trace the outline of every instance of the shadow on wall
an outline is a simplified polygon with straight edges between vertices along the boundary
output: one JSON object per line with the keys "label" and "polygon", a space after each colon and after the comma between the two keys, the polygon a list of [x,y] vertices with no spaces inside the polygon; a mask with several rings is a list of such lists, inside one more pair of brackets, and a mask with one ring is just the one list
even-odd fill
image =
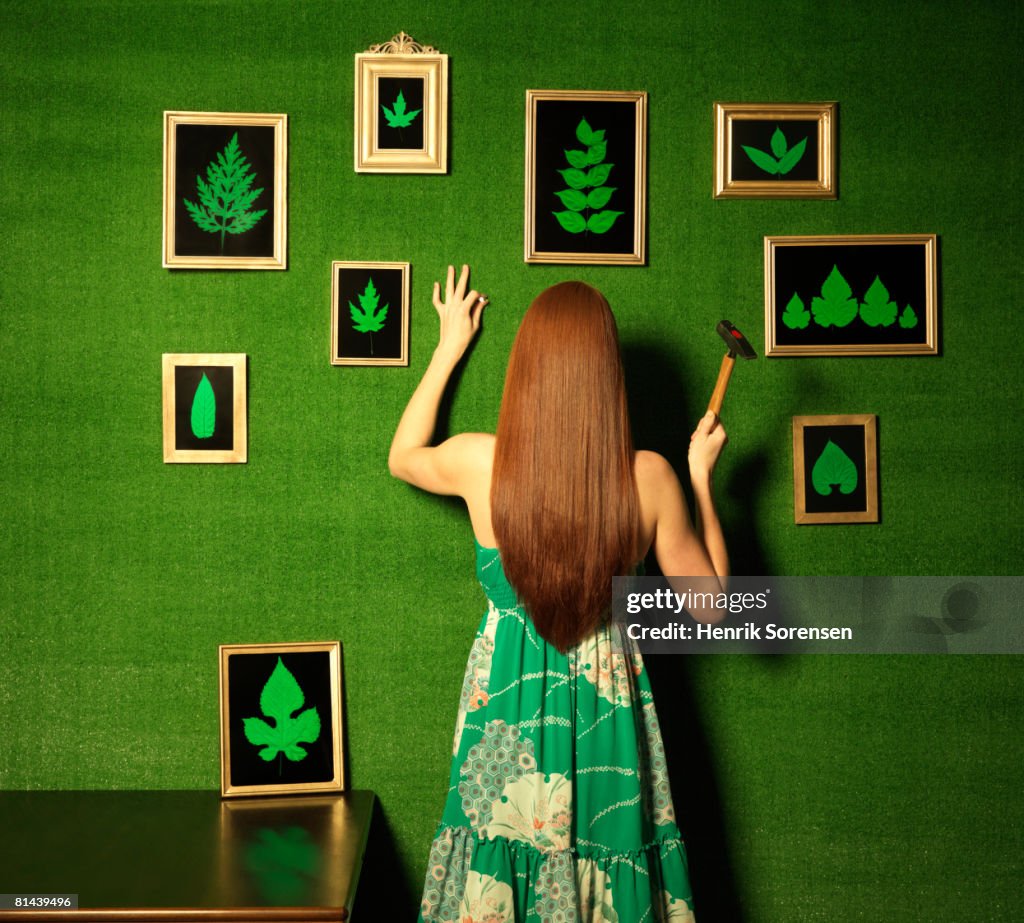
{"label": "shadow on wall", "polygon": [[[697,918],[705,923],[720,921],[742,923],[744,917],[739,904],[715,763],[684,659],[666,655],[645,658],[660,719],[678,824],[687,847]],[[692,509],[692,495],[689,489],[687,455],[689,436],[706,407],[714,382],[700,383],[679,358],[651,345],[624,345],[623,356],[636,447],[657,451],[668,459],[680,477]],[[767,455],[765,448],[732,447],[726,484],[719,484],[717,500],[735,574],[762,574],[771,572],[751,521],[764,490]],[[658,574],[654,559],[648,560],[647,573]]]}
{"label": "shadow on wall", "polygon": [[414,893],[403,872],[403,863],[395,847],[395,836],[378,799],[375,803],[368,841],[363,861],[357,896],[352,915],[354,919],[377,920],[412,920],[419,908],[419,893]]}

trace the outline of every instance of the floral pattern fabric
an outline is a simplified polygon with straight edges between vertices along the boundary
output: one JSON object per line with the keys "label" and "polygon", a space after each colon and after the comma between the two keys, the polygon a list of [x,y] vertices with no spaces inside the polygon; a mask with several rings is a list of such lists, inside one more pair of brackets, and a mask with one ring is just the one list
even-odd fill
{"label": "floral pattern fabric", "polygon": [[419,920],[439,923],[694,923],[685,849],[676,826],[660,730],[647,675],[636,647],[612,622],[564,654],[539,637],[504,576],[498,551],[477,545],[477,574],[490,602],[470,654],[459,703],[448,797],[429,859]]}

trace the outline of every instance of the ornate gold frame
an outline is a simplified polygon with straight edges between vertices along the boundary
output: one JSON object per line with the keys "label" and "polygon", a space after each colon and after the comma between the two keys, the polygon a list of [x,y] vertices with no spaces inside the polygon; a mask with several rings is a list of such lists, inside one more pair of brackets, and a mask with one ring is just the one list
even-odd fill
{"label": "ornate gold frame", "polygon": [[[410,262],[333,261],[331,271],[331,304],[330,361],[332,365],[343,366],[409,366],[410,290]],[[339,311],[338,270],[347,268],[401,270],[402,274],[401,339],[401,355],[396,358],[344,358],[336,348],[339,331]]]}
{"label": "ornate gold frame", "polygon": [[[849,414],[845,415],[818,415],[796,416],[792,418],[793,436],[794,492],[794,516],[796,524],[849,523],[875,523],[879,521],[878,502],[877,416],[872,414]],[[865,434],[865,481],[866,507],[864,511],[822,513],[810,513],[806,511],[803,433],[806,426],[862,426]]]}
{"label": "ornate gold frame", "polygon": [[[837,195],[835,147],[837,102],[776,104],[772,103],[732,103],[714,102],[715,137],[714,148],[714,198],[792,198],[835,199]],[[732,125],[734,121],[771,119],[816,121],[818,125],[818,176],[816,180],[733,180],[731,173]]]}
{"label": "ornate gold frame", "polygon": [[[524,260],[528,263],[587,264],[620,265],[643,265],[646,261],[646,150],[647,128],[647,93],[643,91],[560,91],[527,89],[526,95],[525,190],[525,229]],[[632,252],[617,254],[590,254],[586,253],[538,251],[536,247],[536,231],[533,215],[534,211],[536,164],[536,122],[538,101],[624,101],[636,103],[635,133],[636,169],[633,189],[635,205],[633,237],[634,245]]]}
{"label": "ornate gold frame", "polygon": [[[373,45],[365,52],[355,55],[354,132],[354,168],[356,172],[377,173],[446,173],[448,140],[448,56],[415,41],[403,31],[387,42]],[[424,146],[422,150],[381,149],[377,143],[378,81],[380,77],[422,78],[424,82]]]}
{"label": "ornate gold frame", "polygon": [[[885,235],[787,236],[765,236],[764,241],[765,326],[765,356],[862,356],[933,355],[938,353],[937,288],[937,235],[889,234]],[[875,344],[781,345],[777,343],[775,323],[775,267],[774,252],[778,247],[795,246],[865,245],[864,244],[894,244],[924,246],[926,259],[925,302],[924,310],[925,342],[920,344]]]}
{"label": "ornate gold frame", "polygon": [[[235,269],[275,269],[282,270],[287,268],[287,114],[258,114],[207,112],[164,111],[163,188],[163,268]],[[269,256],[246,257],[238,256],[192,256],[180,255],[175,252],[175,165],[177,150],[176,129],[179,124],[197,124],[259,126],[270,126],[275,129],[274,150],[274,194],[273,211],[275,224],[273,254]]]}
{"label": "ornate gold frame", "polygon": [[[218,645],[219,676],[221,780],[221,798],[255,795],[316,792],[344,792],[344,763],[341,689],[342,685],[341,646],[338,641],[315,642]],[[227,731],[230,706],[230,687],[228,675],[228,658],[233,655],[262,654],[312,653],[326,651],[329,655],[332,709],[331,724],[333,739],[334,776],[327,782],[295,783],[275,785],[232,786],[230,782],[230,735]]]}
{"label": "ornate gold frame", "polygon": [[[163,459],[165,463],[245,463],[247,459],[247,378],[246,374],[247,358],[245,354],[220,353],[206,354],[182,354],[172,353],[162,355]],[[233,370],[233,448],[229,450],[213,450],[177,449],[175,437],[176,406],[174,372],[177,366],[230,366]]]}

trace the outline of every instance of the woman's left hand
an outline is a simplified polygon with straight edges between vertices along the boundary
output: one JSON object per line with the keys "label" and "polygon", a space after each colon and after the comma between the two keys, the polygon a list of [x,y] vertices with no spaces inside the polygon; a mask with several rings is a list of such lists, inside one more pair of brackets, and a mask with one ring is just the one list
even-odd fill
{"label": "woman's left hand", "polygon": [[440,298],[440,282],[434,282],[433,303],[440,317],[440,333],[437,351],[453,361],[458,361],[462,356],[479,329],[483,309],[488,302],[487,298],[474,289],[467,291],[469,268],[464,263],[457,285],[455,281],[455,268],[449,264],[444,301]]}

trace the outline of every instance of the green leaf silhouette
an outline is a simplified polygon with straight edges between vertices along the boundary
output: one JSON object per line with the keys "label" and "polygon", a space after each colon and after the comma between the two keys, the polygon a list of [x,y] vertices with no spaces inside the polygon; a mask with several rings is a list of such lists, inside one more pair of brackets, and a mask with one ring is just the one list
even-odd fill
{"label": "green leaf silhouette", "polygon": [[566,207],[573,211],[581,211],[588,206],[589,200],[588,196],[579,190],[571,189],[559,191],[555,193]]}
{"label": "green leaf silhouette", "polygon": [[860,308],[860,317],[869,327],[890,326],[895,322],[898,310],[898,306],[895,302],[889,301],[889,293],[877,274],[875,278],[864,297],[864,302]]}
{"label": "green leaf silhouette", "polygon": [[386,105],[380,104],[389,127],[396,128],[408,127],[415,118],[422,110],[419,109],[406,113],[406,104],[403,93],[400,89],[398,95],[393,105],[393,109],[389,109]]}
{"label": "green leaf silhouette", "polygon": [[607,148],[607,143],[603,141],[595,143],[588,148],[585,160],[587,165],[594,165],[599,164],[605,159]]}
{"label": "green leaf silhouette", "polygon": [[593,131],[585,119],[581,118],[576,130],[576,136],[580,143],[588,146],[594,143],[595,139]]}
{"label": "green leaf silhouette", "polygon": [[780,158],[778,166],[778,174],[784,175],[791,171],[803,156],[806,146],[807,138],[805,137]]}
{"label": "green leaf silhouette", "polygon": [[781,318],[786,327],[792,329],[804,329],[809,325],[811,317],[798,293],[794,292],[783,313]]}
{"label": "green leaf silhouette", "polygon": [[563,169],[558,171],[568,185],[574,189],[583,189],[588,183],[587,178],[587,174],[580,170],[573,168]]}
{"label": "green leaf silhouette", "polygon": [[771,150],[776,159],[781,160],[787,151],[788,145],[784,134],[778,125],[772,136],[770,143]]}
{"label": "green leaf silhouette", "polygon": [[266,209],[250,211],[255,201],[264,190],[260,188],[252,189],[257,174],[249,171],[249,164],[239,148],[236,131],[228,144],[207,167],[205,182],[201,176],[196,176],[199,205],[183,198],[184,205],[194,221],[201,230],[211,233],[220,233],[221,254],[223,251],[225,233],[240,234],[250,231],[266,213]]}
{"label": "green leaf silhouette", "polygon": [[571,166],[578,169],[584,169],[588,164],[588,157],[587,152],[574,149],[564,151],[567,159]]}
{"label": "green leaf silhouette", "polygon": [[552,212],[563,228],[571,233],[579,233],[585,230],[587,226],[587,222],[579,211],[575,211]]}
{"label": "green leaf silhouette", "polygon": [[586,223],[586,229],[598,234],[607,232],[612,226],[618,217],[624,213],[620,211],[607,210],[596,212],[591,214]]}
{"label": "green leaf silhouette", "polygon": [[216,409],[216,400],[213,388],[205,372],[204,372],[196,390],[191,407],[190,421],[192,432],[197,439],[205,439],[211,437],[215,431]]}
{"label": "green leaf silhouette", "polygon": [[376,332],[383,328],[389,306],[388,303],[378,310],[379,300],[379,295],[372,282],[372,278],[369,277],[367,286],[363,293],[357,296],[360,305],[358,309],[349,301],[350,313],[354,328],[358,332]]}
{"label": "green leaf silhouette", "polygon": [[907,305],[899,318],[899,324],[902,329],[911,329],[917,325],[918,319],[916,313],[910,305]]}
{"label": "green leaf silhouette", "polygon": [[774,175],[778,173],[778,164],[776,160],[768,154],[758,149],[745,145],[741,145],[753,163],[761,169],[770,174]]}
{"label": "green leaf silhouette", "polygon": [[851,289],[835,264],[822,286],[822,296],[812,298],[811,309],[816,324],[825,327],[833,326],[845,328],[857,315],[859,306],[857,300],[851,298]]}
{"label": "green leaf silhouette", "polygon": [[838,485],[840,493],[847,495],[855,491],[858,481],[858,474],[856,466],[846,453],[830,439],[812,468],[812,481],[815,491],[822,496],[831,495],[834,485]]}
{"label": "green leaf silhouette", "polygon": [[597,187],[604,185],[614,164],[600,164],[592,168],[586,175],[586,185]]}
{"label": "green leaf silhouette", "polygon": [[592,189],[586,197],[586,205],[591,208],[599,209],[604,207],[608,202],[611,196],[616,190],[616,187],[603,186]]}
{"label": "green leaf silhouette", "polygon": [[259,718],[253,717],[242,719],[246,739],[255,746],[260,747],[259,756],[267,762],[280,753],[292,761],[300,761],[307,756],[307,751],[298,744],[315,742],[320,735],[321,727],[316,707],[308,708],[292,719],[291,714],[304,705],[304,695],[293,675],[284,665],[279,655],[276,665],[262,691],[260,698],[260,709],[263,714],[274,721],[273,726]]}

